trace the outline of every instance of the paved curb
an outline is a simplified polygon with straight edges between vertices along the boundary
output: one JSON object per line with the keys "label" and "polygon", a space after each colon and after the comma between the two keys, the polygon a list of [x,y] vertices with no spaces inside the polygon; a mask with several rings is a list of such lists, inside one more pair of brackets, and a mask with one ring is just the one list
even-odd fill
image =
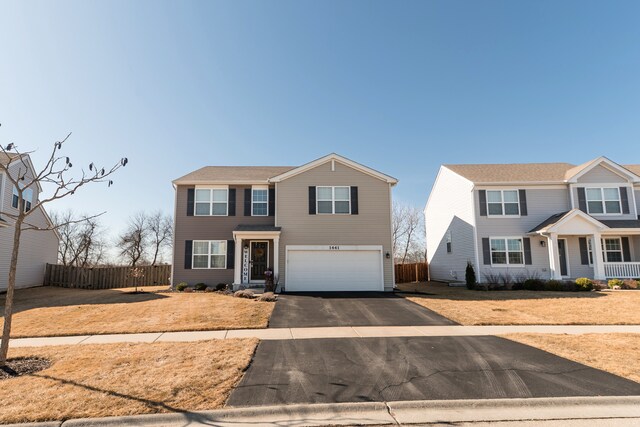
{"label": "paved curb", "polygon": [[640,396],[615,396],[611,397],[585,397],[551,398],[421,401],[344,403],[334,404],[305,404],[221,409],[212,411],[159,414],[74,420],[44,423],[14,424],[13,427],[115,427],[124,426],[147,427],[172,426],[217,426],[224,427],[257,426],[297,426],[350,425],[388,425],[490,422],[562,420],[628,419],[640,422]]}

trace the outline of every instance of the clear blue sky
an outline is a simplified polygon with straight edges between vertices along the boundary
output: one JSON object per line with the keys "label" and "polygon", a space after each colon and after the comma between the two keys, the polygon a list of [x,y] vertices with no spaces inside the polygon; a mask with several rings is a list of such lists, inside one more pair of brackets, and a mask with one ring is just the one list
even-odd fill
{"label": "clear blue sky", "polygon": [[204,165],[298,165],[334,151],[399,178],[395,199],[423,206],[440,163],[568,161],[576,164],[604,154],[618,162],[640,162],[640,2],[636,1],[299,1],[2,1],[0,14],[0,143],[15,142],[23,149],[41,149],[33,157],[37,165],[53,141],[74,132],[66,148],[76,165],[98,162],[108,164],[126,155],[131,164],[115,177],[115,187],[93,187],[49,208],[88,212],[109,211],[104,220],[115,232],[134,211],[161,209],[172,213],[173,195],[171,180]]}

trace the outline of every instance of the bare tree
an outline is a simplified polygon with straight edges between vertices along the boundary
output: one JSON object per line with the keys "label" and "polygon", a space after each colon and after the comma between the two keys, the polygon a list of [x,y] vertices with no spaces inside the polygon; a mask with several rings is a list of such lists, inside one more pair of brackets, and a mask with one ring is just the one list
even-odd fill
{"label": "bare tree", "polygon": [[163,214],[161,211],[157,211],[148,216],[147,221],[149,245],[151,247],[153,254],[151,265],[156,265],[159,256],[165,248],[171,248],[173,232],[173,227],[172,218],[168,215]]}
{"label": "bare tree", "polygon": [[[103,168],[90,163],[87,170],[80,169],[78,178],[69,175],[72,165],[71,159],[67,156],[61,154],[62,147],[72,134],[68,134],[65,138],[54,143],[50,155],[41,170],[30,170],[28,158],[33,151],[20,151],[14,143],[10,143],[4,146],[0,143],[0,151],[9,161],[0,163],[0,171],[4,172],[6,179],[14,186],[18,200],[18,211],[0,212],[3,217],[9,220],[14,229],[14,234],[8,278],[8,285],[5,300],[4,322],[0,352],[0,368],[8,371],[7,360],[13,311],[13,304],[16,282],[16,275],[21,235],[24,230],[50,230],[58,228],[62,225],[86,220],[81,219],[77,221],[72,220],[56,225],[42,227],[31,223],[29,217],[45,205],[56,200],[71,196],[83,187],[91,183],[105,182],[109,187],[114,183],[108,177],[127,164],[128,160],[124,158],[109,168]],[[32,201],[29,210],[25,198],[25,192],[42,184],[47,184],[52,190],[51,194]],[[9,166],[18,162],[16,167]],[[89,218],[94,218],[102,214],[98,214]]]}
{"label": "bare tree", "polygon": [[424,220],[422,212],[417,208],[413,206],[394,203],[392,213],[392,230],[394,257],[402,263],[419,259],[419,254],[424,252],[424,243],[421,232],[424,226]]}
{"label": "bare tree", "polygon": [[147,243],[149,235],[148,220],[147,215],[143,212],[139,212],[129,218],[126,229],[117,237],[116,245],[120,251],[119,255],[123,258],[128,265],[135,267],[138,263],[142,263],[147,252]]}
{"label": "bare tree", "polygon": [[69,265],[81,267],[93,266],[102,262],[105,258],[106,244],[103,231],[99,219],[86,214],[78,216],[74,214],[70,209],[64,212],[52,212],[51,217],[52,221],[56,227],[60,236],[60,242],[58,250],[58,261],[64,265]]}

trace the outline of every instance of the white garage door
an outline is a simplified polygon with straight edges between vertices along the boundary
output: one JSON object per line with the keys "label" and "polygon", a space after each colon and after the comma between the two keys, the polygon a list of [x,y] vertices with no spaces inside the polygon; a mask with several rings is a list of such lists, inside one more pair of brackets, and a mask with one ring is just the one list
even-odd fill
{"label": "white garage door", "polygon": [[290,292],[321,291],[384,291],[382,271],[382,257],[381,250],[366,250],[362,249],[352,250],[344,249],[332,250],[287,249],[287,271],[285,289]]}

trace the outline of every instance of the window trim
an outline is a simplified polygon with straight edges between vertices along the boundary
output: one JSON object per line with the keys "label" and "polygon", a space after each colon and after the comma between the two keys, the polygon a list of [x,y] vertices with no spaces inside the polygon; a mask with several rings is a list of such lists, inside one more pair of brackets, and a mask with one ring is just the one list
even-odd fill
{"label": "window trim", "polygon": [[[624,249],[622,243],[622,236],[608,236],[606,237],[601,237],[601,246],[603,257],[603,262],[606,263],[615,262],[613,263],[624,262],[628,262],[624,260]],[[593,266],[593,253],[592,238],[587,237],[587,250],[588,256],[589,266]],[[620,247],[620,251],[606,251],[606,240],[617,240]],[[623,261],[608,261],[608,252],[620,252],[620,256]]]}
{"label": "window trim", "polygon": [[448,230],[447,231],[445,237],[446,246],[446,250],[447,254],[452,254],[452,234],[450,229]]}
{"label": "window trim", "polygon": [[[191,268],[201,270],[221,270],[227,268],[227,240],[192,240],[192,261]],[[224,267],[211,267],[211,256],[224,256]],[[204,242],[208,243],[208,254],[196,254],[195,249],[196,243],[204,243]],[[211,252],[212,243],[224,243],[224,249],[223,254],[215,254]],[[195,256],[207,256],[207,267],[196,267],[195,260]]]}
{"label": "window trim", "polygon": [[[316,215],[351,215],[352,213],[351,186],[341,185],[331,186],[324,185],[320,186],[316,186]],[[335,213],[335,205],[337,201],[342,202],[348,201],[349,205],[349,211],[342,213]],[[347,188],[348,200],[336,200],[335,193],[335,188]],[[319,188],[331,188],[331,200],[325,199],[320,200],[319,193]],[[319,207],[319,202],[326,202],[331,201],[332,212],[320,212]]]}
{"label": "window trim", "polygon": [[[251,216],[262,217],[269,216],[269,186],[267,185],[253,185],[251,188]],[[266,214],[262,215],[260,215],[254,214],[254,209],[253,211],[254,205],[254,190],[262,190],[266,191],[267,195],[267,200],[264,202],[255,202],[257,203],[266,205]]]}
{"label": "window trim", "polygon": [[[194,216],[199,216],[203,217],[216,216],[222,217],[223,216],[229,216],[229,186],[196,186],[194,190]],[[226,209],[225,214],[213,214],[213,203],[223,203],[221,202],[213,202],[213,190],[226,190]],[[197,202],[197,190],[209,190],[209,201],[210,213],[206,215],[197,213],[197,205],[207,203],[205,202]]]}
{"label": "window trim", "polygon": [[[490,255],[491,267],[503,268],[520,267],[526,267],[525,254],[524,237],[520,236],[489,236],[489,245]],[[493,253],[491,241],[493,240],[503,240],[505,243],[506,264],[497,264],[493,262]],[[509,263],[509,253],[515,253],[517,252],[521,253],[522,257],[522,264],[515,264]],[[521,251],[510,251],[508,245],[508,240],[519,240],[521,245]]]}
{"label": "window trim", "polygon": [[[620,188],[616,186],[600,186],[596,187],[584,187],[585,193],[585,201],[588,215],[607,216],[619,216],[623,215],[622,204],[622,200],[620,192]],[[588,195],[589,191],[588,190],[600,190],[601,200],[592,200],[592,202],[600,202],[603,209],[603,213],[594,213],[590,212],[589,202],[590,202]],[[615,189],[617,193],[617,200],[609,200],[605,199],[604,190],[607,189]],[[611,202],[616,201],[618,202],[619,212],[613,212],[611,213],[607,212],[606,203],[607,201]]]}
{"label": "window trim", "polygon": [[[518,189],[494,189],[490,190],[486,190],[486,202],[487,218],[503,218],[505,217],[510,218],[517,218],[521,217],[521,212],[520,195]],[[504,192],[516,192],[518,210],[518,214],[506,214],[505,206]],[[489,202],[489,192],[499,192],[501,196],[501,200],[502,214],[490,214],[489,204],[497,204],[497,202]],[[506,202],[511,204],[515,202]]]}
{"label": "window trim", "polygon": [[[32,209],[33,201],[33,193],[34,195],[33,189],[28,186],[24,186],[22,189],[22,195],[24,203],[24,212],[28,212]],[[11,206],[15,209],[19,209],[19,199],[20,197],[17,189],[14,184],[12,188]],[[14,205],[14,197],[18,197],[17,203],[18,207]]]}

